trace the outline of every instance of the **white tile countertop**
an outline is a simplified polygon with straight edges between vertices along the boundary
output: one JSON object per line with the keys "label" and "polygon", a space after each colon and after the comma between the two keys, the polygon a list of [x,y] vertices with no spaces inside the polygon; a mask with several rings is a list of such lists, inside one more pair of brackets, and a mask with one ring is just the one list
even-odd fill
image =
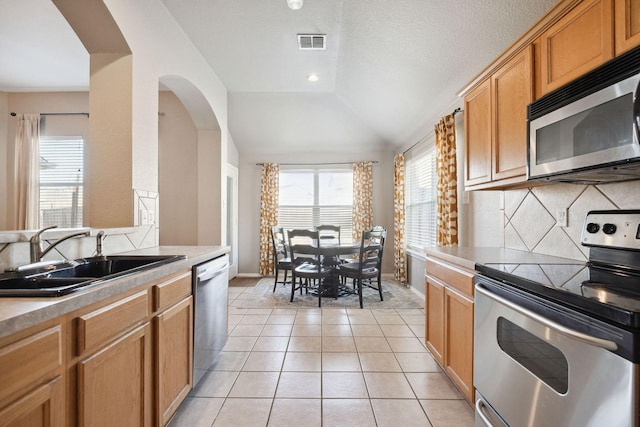
{"label": "white tile countertop", "polygon": [[579,260],[534,253],[518,250],[504,248],[488,247],[440,247],[438,248],[425,248],[425,253],[430,256],[444,260],[471,270],[475,270],[475,263],[541,263],[554,264],[575,263]]}
{"label": "white tile countertop", "polygon": [[126,252],[117,255],[186,255],[185,259],[109,281],[106,283],[60,297],[50,298],[45,297],[27,298],[20,298],[8,297],[0,298],[0,338],[4,337],[87,306],[94,303],[125,292],[160,278],[189,268],[200,263],[223,255],[229,252],[230,248],[226,246],[162,246]]}

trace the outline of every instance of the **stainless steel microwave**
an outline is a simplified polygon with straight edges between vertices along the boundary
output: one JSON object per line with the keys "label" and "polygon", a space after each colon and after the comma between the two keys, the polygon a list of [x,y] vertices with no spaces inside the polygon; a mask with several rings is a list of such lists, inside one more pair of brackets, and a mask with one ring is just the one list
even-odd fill
{"label": "stainless steel microwave", "polygon": [[580,78],[544,96],[529,105],[527,110],[528,128],[527,172],[529,180],[536,180],[593,184],[640,179],[640,146],[639,142],[640,110],[640,48],[618,57]]}

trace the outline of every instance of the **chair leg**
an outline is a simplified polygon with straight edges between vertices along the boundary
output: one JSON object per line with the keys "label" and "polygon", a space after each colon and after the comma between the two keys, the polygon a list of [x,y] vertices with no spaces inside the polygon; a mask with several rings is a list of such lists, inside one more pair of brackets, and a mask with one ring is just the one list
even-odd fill
{"label": "chair leg", "polygon": [[[363,309],[363,290],[362,279],[358,279],[357,282],[358,292],[359,298],[360,308]],[[355,283],[355,278],[354,281]]]}
{"label": "chair leg", "polygon": [[271,292],[275,292],[278,281],[279,270],[276,266],[275,273],[274,284],[273,291]]}
{"label": "chair leg", "polygon": [[284,285],[286,286],[288,273],[289,270],[285,269],[284,271],[284,275],[283,284]]}
{"label": "chair leg", "polygon": [[292,285],[290,302],[293,302],[295,293],[296,285],[296,279],[294,275],[292,273]]}
{"label": "chair leg", "polygon": [[383,301],[382,286],[381,277],[382,276],[378,275],[378,288],[381,301]]}

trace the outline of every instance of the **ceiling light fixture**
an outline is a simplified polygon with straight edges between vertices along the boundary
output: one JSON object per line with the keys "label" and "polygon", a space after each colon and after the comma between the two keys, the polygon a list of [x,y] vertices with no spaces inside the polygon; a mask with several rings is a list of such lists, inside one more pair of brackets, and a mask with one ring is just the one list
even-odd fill
{"label": "ceiling light fixture", "polygon": [[317,82],[319,80],[319,76],[317,74],[313,73],[312,73],[307,76],[307,80],[310,82]]}
{"label": "ceiling light fixture", "polygon": [[300,10],[303,5],[303,0],[287,0],[287,4],[290,9],[295,10]]}

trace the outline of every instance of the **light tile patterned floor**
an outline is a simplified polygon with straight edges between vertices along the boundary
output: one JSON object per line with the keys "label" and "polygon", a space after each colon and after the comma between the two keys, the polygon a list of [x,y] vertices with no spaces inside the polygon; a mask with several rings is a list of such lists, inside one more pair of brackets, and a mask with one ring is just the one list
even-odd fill
{"label": "light tile patterned floor", "polygon": [[[424,346],[424,309],[345,309],[339,308],[307,309],[241,309],[229,307],[230,336],[215,370],[209,371],[181,406],[171,423],[170,427],[284,427],[291,426],[320,427],[371,426],[470,427],[474,424],[473,411],[442,371]],[[243,298],[243,292],[251,292],[252,288],[230,286],[230,301]]]}

